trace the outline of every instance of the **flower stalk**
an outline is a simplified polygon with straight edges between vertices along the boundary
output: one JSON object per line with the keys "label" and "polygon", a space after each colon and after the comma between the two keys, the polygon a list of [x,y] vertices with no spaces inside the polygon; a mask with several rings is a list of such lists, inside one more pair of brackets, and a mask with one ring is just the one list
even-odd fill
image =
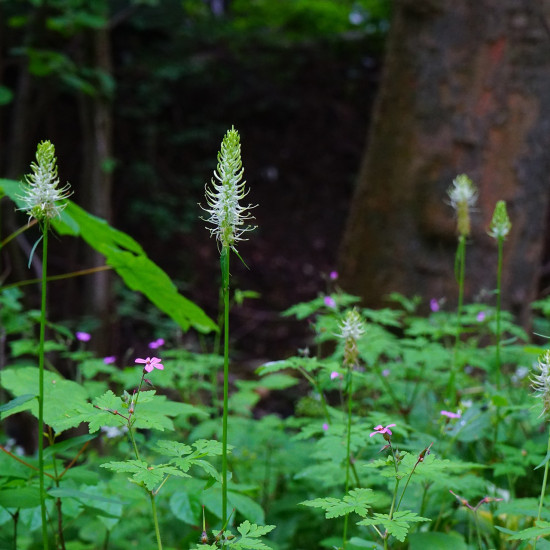
{"label": "flower stalk", "polygon": [[490,236],[496,239],[498,250],[497,277],[496,298],[496,330],[495,363],[495,377],[497,390],[500,390],[501,382],[501,357],[500,353],[501,349],[501,287],[503,260],[503,247],[504,241],[511,228],[511,223],[507,214],[505,201],[498,201],[495,208],[489,232]]}
{"label": "flower stalk", "polygon": [[65,200],[71,195],[69,183],[59,189],[58,169],[54,145],[49,141],[42,141],[37,145],[36,162],[31,163],[32,173],[25,176],[23,184],[23,194],[19,197],[24,205],[19,210],[24,210],[29,216],[29,224],[32,218],[36,219],[41,229],[42,237],[41,307],[40,314],[39,343],[38,438],[39,483],[43,546],[44,550],[48,550],[48,542],[44,463],[44,379],[47,282],[48,238],[51,220],[59,215],[66,205]]}
{"label": "flower stalk", "polygon": [[[359,353],[357,345],[357,341],[365,332],[364,325],[360,315],[355,308],[348,312],[340,327],[341,332],[339,336],[344,340],[344,358],[343,362],[347,373],[346,377],[347,379],[346,389],[347,395],[347,427],[346,450],[346,462],[345,493],[349,493],[350,481],[350,470],[352,465],[351,448],[352,406],[352,392],[353,368],[357,365]],[[343,549],[346,550],[349,514],[346,514],[344,519],[343,538]]]}
{"label": "flower stalk", "polygon": [[466,240],[469,236],[471,231],[470,210],[475,204],[477,200],[477,190],[469,177],[463,174],[456,177],[448,191],[451,206],[455,209],[457,216],[458,245],[455,260],[455,276],[459,287],[457,311],[457,320],[453,358],[447,391],[448,400],[453,405],[456,401],[456,378],[458,367],[458,351],[461,335],[461,320],[464,291],[465,265],[466,251]]}
{"label": "flower stalk", "polygon": [[241,157],[240,134],[232,127],[223,138],[218,156],[218,164],[210,185],[205,187],[206,207],[200,207],[210,215],[204,220],[213,226],[209,228],[211,235],[216,237],[220,254],[222,300],[224,311],[223,315],[224,337],[224,367],[222,429],[222,527],[228,523],[227,508],[227,494],[228,462],[227,456],[228,438],[229,349],[229,302],[230,278],[229,271],[231,250],[242,260],[235,245],[240,241],[245,240],[241,235],[255,228],[247,223],[254,218],[249,211],[254,205],[243,206],[239,202],[247,196],[248,191],[245,187],[246,182],[242,180],[244,172]]}

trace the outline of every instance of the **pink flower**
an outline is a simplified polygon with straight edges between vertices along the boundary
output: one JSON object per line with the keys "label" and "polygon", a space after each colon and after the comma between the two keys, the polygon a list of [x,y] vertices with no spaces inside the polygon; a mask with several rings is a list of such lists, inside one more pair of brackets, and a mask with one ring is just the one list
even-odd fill
{"label": "pink flower", "polygon": [[88,333],[80,331],[79,331],[75,333],[76,339],[82,342],[87,342],[91,340],[91,335]]}
{"label": "pink flower", "polygon": [[461,417],[461,413],[460,409],[457,413],[450,412],[448,411],[442,410],[441,409],[440,414],[451,419],[457,419]]}
{"label": "pink flower", "polygon": [[388,377],[390,375],[391,371],[388,369],[384,369],[382,372],[382,376],[384,377]]}
{"label": "pink flower", "polygon": [[322,428],[324,431],[328,431],[329,427],[329,424],[325,422],[324,424],[323,422]]}
{"label": "pink flower", "polygon": [[327,307],[332,308],[336,308],[336,303],[334,299],[330,296],[326,296],[324,299],[324,303]]}
{"label": "pink flower", "polygon": [[151,349],[156,349],[164,345],[165,341],[163,338],[158,338],[158,339],[149,343],[148,346]]}
{"label": "pink flower", "polygon": [[486,314],[484,311],[482,311],[477,314],[476,319],[478,322],[482,322],[485,320]]}
{"label": "pink flower", "polygon": [[338,272],[336,271],[331,271],[329,275],[329,278],[332,280],[337,280],[338,278]]}
{"label": "pink flower", "polygon": [[436,312],[439,311],[440,307],[439,303],[438,302],[435,298],[432,298],[430,301],[430,308],[432,312]]}
{"label": "pink flower", "polygon": [[392,432],[389,428],[396,426],[396,424],[392,423],[394,424],[390,424],[385,427],[381,425],[376,426],[374,429],[375,431],[370,434],[370,438],[374,435],[379,434],[384,435],[386,439],[385,433],[386,434],[391,437],[392,433]]}
{"label": "pink flower", "polygon": [[330,379],[332,380],[336,379],[340,377],[340,374],[338,372],[334,371],[332,371],[330,375]]}
{"label": "pink flower", "polygon": [[155,368],[163,371],[164,367],[161,363],[161,359],[156,357],[151,358],[147,357],[146,359],[139,358],[134,361],[137,363],[145,364],[144,369],[145,372],[150,373]]}
{"label": "pink flower", "polygon": [[116,359],[116,357],[114,356],[106,356],[108,357],[104,357],[103,361],[106,365],[115,363]]}

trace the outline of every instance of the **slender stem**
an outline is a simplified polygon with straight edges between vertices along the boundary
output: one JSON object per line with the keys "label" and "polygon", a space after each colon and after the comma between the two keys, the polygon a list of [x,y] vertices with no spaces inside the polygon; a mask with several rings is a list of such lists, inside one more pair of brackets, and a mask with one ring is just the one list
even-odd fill
{"label": "slender stem", "polygon": [[455,265],[455,274],[457,279],[459,292],[458,297],[457,313],[456,326],[455,343],[453,355],[453,359],[447,393],[450,404],[455,404],[456,400],[456,383],[455,381],[458,368],[458,351],[461,335],[461,318],[463,302],[465,270],[465,247],[466,243],[464,234],[459,236]]}
{"label": "slender stem", "polygon": [[159,527],[157,513],[155,498],[154,494],[151,492],[149,492],[151,501],[153,518],[155,529],[156,538],[157,542],[158,550],[162,550],[162,544]]}
{"label": "slender stem", "polygon": [[28,224],[26,224],[6,237],[4,240],[0,241],[0,249],[4,247],[6,245],[12,240],[25,231],[38,223],[36,219],[32,219]]}
{"label": "slender stem", "polygon": [[[97,267],[85,269],[63,274],[47,277],[47,282],[63,280],[65,279],[92,274],[104,271],[110,270],[113,268],[110,266],[99,266]],[[30,285],[41,281],[41,279],[26,279],[28,280],[19,281],[2,287],[3,290]]]}
{"label": "slender stem", "polygon": [[[540,498],[537,518],[537,522],[539,522],[541,518],[546,487],[547,483],[549,466],[549,461],[546,461],[544,469],[544,472]],[[549,435],[547,449],[547,454],[550,453],[550,432]],[[535,539],[533,549],[536,550],[537,539]]]}
{"label": "slender stem", "polygon": [[[347,420],[347,431],[346,454],[346,467],[345,490],[346,495],[349,491],[350,481],[351,450],[351,435],[352,413],[352,371],[351,366],[348,366],[347,373],[347,391],[348,395]],[[344,519],[343,540],[343,549],[346,550],[349,514],[346,514]]]}
{"label": "slender stem", "polygon": [[43,549],[48,550],[48,538],[46,508],[46,499],[44,479],[44,458],[43,454],[44,446],[44,368],[45,342],[46,310],[47,266],[48,235],[49,223],[45,219],[43,230],[43,247],[42,270],[41,303],[40,331],[39,344],[39,385],[38,408],[38,446],[39,480],[42,528]]}
{"label": "slender stem", "polygon": [[495,348],[496,355],[495,357],[496,363],[495,367],[496,383],[497,390],[500,390],[501,380],[501,358],[500,354],[501,342],[501,281],[503,261],[503,245],[504,237],[498,237],[498,257],[497,278],[496,301],[496,350]]}
{"label": "slender stem", "polygon": [[229,247],[223,247],[221,254],[222,282],[223,288],[224,316],[224,369],[223,392],[222,442],[222,526],[225,528],[227,521],[227,443],[228,421],[228,389],[229,367],[229,267],[230,251]]}

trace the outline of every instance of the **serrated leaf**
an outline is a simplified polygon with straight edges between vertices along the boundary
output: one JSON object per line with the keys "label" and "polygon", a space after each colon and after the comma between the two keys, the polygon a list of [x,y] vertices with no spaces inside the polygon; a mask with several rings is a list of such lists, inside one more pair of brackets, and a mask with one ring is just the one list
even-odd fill
{"label": "serrated leaf", "polygon": [[168,440],[158,440],[153,448],[154,451],[166,456],[173,457],[179,457],[190,454],[192,452],[192,448],[188,445],[179,442]]}
{"label": "serrated leaf", "polygon": [[269,547],[262,542],[259,538],[265,535],[275,529],[275,525],[259,526],[256,524],[252,524],[247,520],[237,527],[237,530],[242,537],[235,542],[230,544],[237,549],[262,550],[269,550]]}
{"label": "serrated leaf", "polygon": [[103,467],[118,472],[125,473],[132,473],[132,480],[136,483],[145,486],[150,492],[163,481],[165,475],[173,475],[179,477],[190,477],[178,469],[166,464],[160,465],[149,466],[146,462],[138,460],[128,460],[121,462],[114,461],[100,465]]}
{"label": "serrated leaf", "polygon": [[307,506],[321,508],[325,510],[327,519],[339,517],[354,512],[363,517],[367,515],[368,511],[378,499],[373,490],[366,488],[360,488],[350,491],[343,499],[331,498],[322,498],[301,502],[300,504]]}
{"label": "serrated leaf", "polygon": [[430,519],[419,516],[415,513],[408,511],[395,512],[391,520],[388,514],[375,513],[372,518],[367,518],[360,521],[356,524],[365,526],[372,525],[381,525],[392,535],[403,543],[410,528],[410,523],[430,521]]}

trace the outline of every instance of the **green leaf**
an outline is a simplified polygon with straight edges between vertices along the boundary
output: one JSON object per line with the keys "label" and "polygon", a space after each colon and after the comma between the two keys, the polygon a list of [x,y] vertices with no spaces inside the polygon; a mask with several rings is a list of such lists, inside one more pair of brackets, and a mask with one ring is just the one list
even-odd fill
{"label": "green leaf", "polygon": [[536,526],[525,529],[518,532],[510,536],[510,540],[526,540],[538,537],[546,536],[550,535],[550,522],[539,520],[536,524]]}
{"label": "green leaf", "polygon": [[538,469],[546,464],[550,459],[550,450],[546,455],[542,462],[539,463],[534,469],[534,470]]}
{"label": "green leaf", "polygon": [[37,397],[37,395],[31,394],[23,394],[11,400],[7,403],[1,406],[0,407],[0,413],[10,410],[19,406]]}
{"label": "green leaf", "polygon": [[393,514],[391,520],[388,514],[383,514],[375,513],[372,518],[367,518],[360,521],[356,524],[365,526],[372,525],[382,525],[388,533],[396,537],[399,541],[403,542],[405,539],[410,528],[410,523],[430,521],[430,519],[418,516],[417,514],[409,511],[401,511]]}
{"label": "green leaf", "polygon": [[409,537],[409,550],[439,550],[443,549],[448,550],[467,550],[467,546],[462,536],[457,533],[425,532],[427,533],[412,533]]}
{"label": "green leaf", "polygon": [[132,474],[131,478],[133,482],[146,487],[149,491],[153,491],[163,480],[166,475],[173,475],[179,477],[190,477],[178,469],[172,466],[164,464],[159,465],[149,466],[146,462],[138,460],[129,460],[122,462],[118,462],[114,461],[100,465],[102,467],[114,471],[124,473],[124,472]]}
{"label": "green leaf", "polygon": [[339,517],[354,512],[363,517],[367,515],[368,511],[378,499],[372,489],[364,488],[359,488],[351,491],[341,499],[331,497],[327,498],[320,498],[299,503],[311,507],[321,508],[325,510],[327,519]]}
{"label": "green leaf", "polygon": [[34,508],[40,505],[40,492],[38,487],[19,487],[17,488],[13,488],[0,490],[0,506],[7,508]]}
{"label": "green leaf", "polygon": [[[87,401],[87,392],[80,384],[63,378],[55,373],[44,371],[44,422],[53,428],[56,433],[75,427],[87,419],[91,406]],[[37,395],[38,391],[39,369],[35,367],[23,367],[19,368],[10,368],[4,371],[2,378],[3,387],[16,396]],[[2,418],[21,411],[28,410],[36,417],[38,417],[38,400],[32,399],[18,406],[12,408],[6,413],[2,413]]]}
{"label": "green leaf", "polygon": [[61,498],[73,498],[83,502],[96,501],[104,503],[117,504],[121,505],[124,503],[117,499],[104,497],[104,496],[92,494],[87,492],[80,491],[75,489],[58,487],[53,487],[47,491],[50,496]]}
{"label": "green leaf", "polygon": [[270,548],[258,539],[275,529],[275,525],[259,526],[256,524],[252,524],[247,520],[236,528],[242,537],[234,543],[229,544],[237,549],[266,550],[270,550]]}
{"label": "green leaf", "polygon": [[[113,228],[104,220],[88,213],[68,199],[60,218],[52,220],[52,225],[60,235],[80,236],[93,248],[105,256],[107,264],[114,268],[130,289],[141,292],[162,311],[171,317],[184,331],[191,326],[201,332],[218,331],[217,325],[206,315],[202,309],[179,293],[177,289],[165,272],[147,257],[141,246],[127,234]],[[2,191],[21,208],[22,204],[18,197],[22,194],[21,183],[13,180],[0,179],[0,195]]]}

